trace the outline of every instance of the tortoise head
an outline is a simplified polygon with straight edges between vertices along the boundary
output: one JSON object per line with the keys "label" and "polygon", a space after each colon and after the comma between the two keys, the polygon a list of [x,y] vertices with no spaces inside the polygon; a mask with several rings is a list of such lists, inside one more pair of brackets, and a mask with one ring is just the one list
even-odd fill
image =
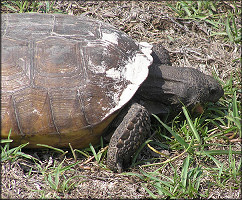
{"label": "tortoise head", "polygon": [[152,65],[150,68],[149,74],[147,78],[136,93],[137,98],[145,102],[153,102],[156,106],[160,104],[164,108],[170,106],[175,109],[180,108],[184,105],[187,107],[192,107],[199,103],[212,102],[218,101],[221,96],[223,96],[224,92],[222,88],[218,82],[212,77],[204,74],[198,70],[193,68],[181,67],[176,67],[165,65]]}

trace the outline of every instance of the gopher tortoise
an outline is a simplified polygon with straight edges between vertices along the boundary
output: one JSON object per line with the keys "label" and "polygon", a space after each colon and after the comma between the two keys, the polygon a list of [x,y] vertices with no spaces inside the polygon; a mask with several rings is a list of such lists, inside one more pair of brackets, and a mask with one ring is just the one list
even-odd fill
{"label": "gopher tortoise", "polygon": [[209,101],[216,102],[224,93],[217,81],[195,69],[171,66],[167,51],[159,44],[153,46],[147,43],[138,43],[119,30],[108,24],[85,16],[73,16],[58,14],[47,14],[28,13],[24,14],[3,14],[1,20],[2,25],[1,34],[1,72],[2,76],[1,111],[1,130],[2,138],[7,138],[10,130],[13,141],[11,145],[15,146],[24,143],[29,142],[28,148],[38,148],[37,144],[45,144],[61,148],[68,147],[69,143],[75,148],[86,148],[90,143],[97,144],[100,140],[101,135],[111,126],[116,128],[110,140],[107,158],[107,165],[110,169],[120,172],[128,166],[131,157],[143,141],[150,129],[150,113],[166,113],[169,107],[178,109],[182,105],[189,106]]}

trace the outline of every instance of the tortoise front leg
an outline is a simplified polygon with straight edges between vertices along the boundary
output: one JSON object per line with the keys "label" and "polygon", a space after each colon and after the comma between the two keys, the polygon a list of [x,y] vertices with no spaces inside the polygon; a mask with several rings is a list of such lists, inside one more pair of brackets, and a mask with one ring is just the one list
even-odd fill
{"label": "tortoise front leg", "polygon": [[145,137],[150,131],[150,119],[149,114],[146,108],[137,103],[133,103],[130,107],[127,113],[124,117],[122,121],[117,128],[111,138],[107,155],[107,167],[114,171],[121,173],[123,169],[129,167],[131,159],[133,155],[144,141]]}

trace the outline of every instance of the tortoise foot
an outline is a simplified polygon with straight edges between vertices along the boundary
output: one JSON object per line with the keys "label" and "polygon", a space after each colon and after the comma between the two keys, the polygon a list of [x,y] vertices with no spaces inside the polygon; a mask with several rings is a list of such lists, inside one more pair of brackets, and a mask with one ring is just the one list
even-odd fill
{"label": "tortoise foot", "polygon": [[121,172],[130,165],[130,162],[133,155],[144,141],[145,137],[150,131],[150,119],[148,111],[144,107],[137,103],[133,103],[130,107],[127,113],[124,117],[122,121],[115,131],[110,141],[107,157],[107,167],[116,172]]}

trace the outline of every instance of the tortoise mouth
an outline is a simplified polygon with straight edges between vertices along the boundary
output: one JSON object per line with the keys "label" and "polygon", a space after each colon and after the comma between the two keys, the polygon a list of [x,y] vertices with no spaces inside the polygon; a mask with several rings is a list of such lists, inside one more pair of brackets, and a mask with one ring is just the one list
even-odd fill
{"label": "tortoise mouth", "polygon": [[204,112],[204,109],[201,103],[197,103],[193,106],[192,111],[193,112],[195,112],[201,114]]}

